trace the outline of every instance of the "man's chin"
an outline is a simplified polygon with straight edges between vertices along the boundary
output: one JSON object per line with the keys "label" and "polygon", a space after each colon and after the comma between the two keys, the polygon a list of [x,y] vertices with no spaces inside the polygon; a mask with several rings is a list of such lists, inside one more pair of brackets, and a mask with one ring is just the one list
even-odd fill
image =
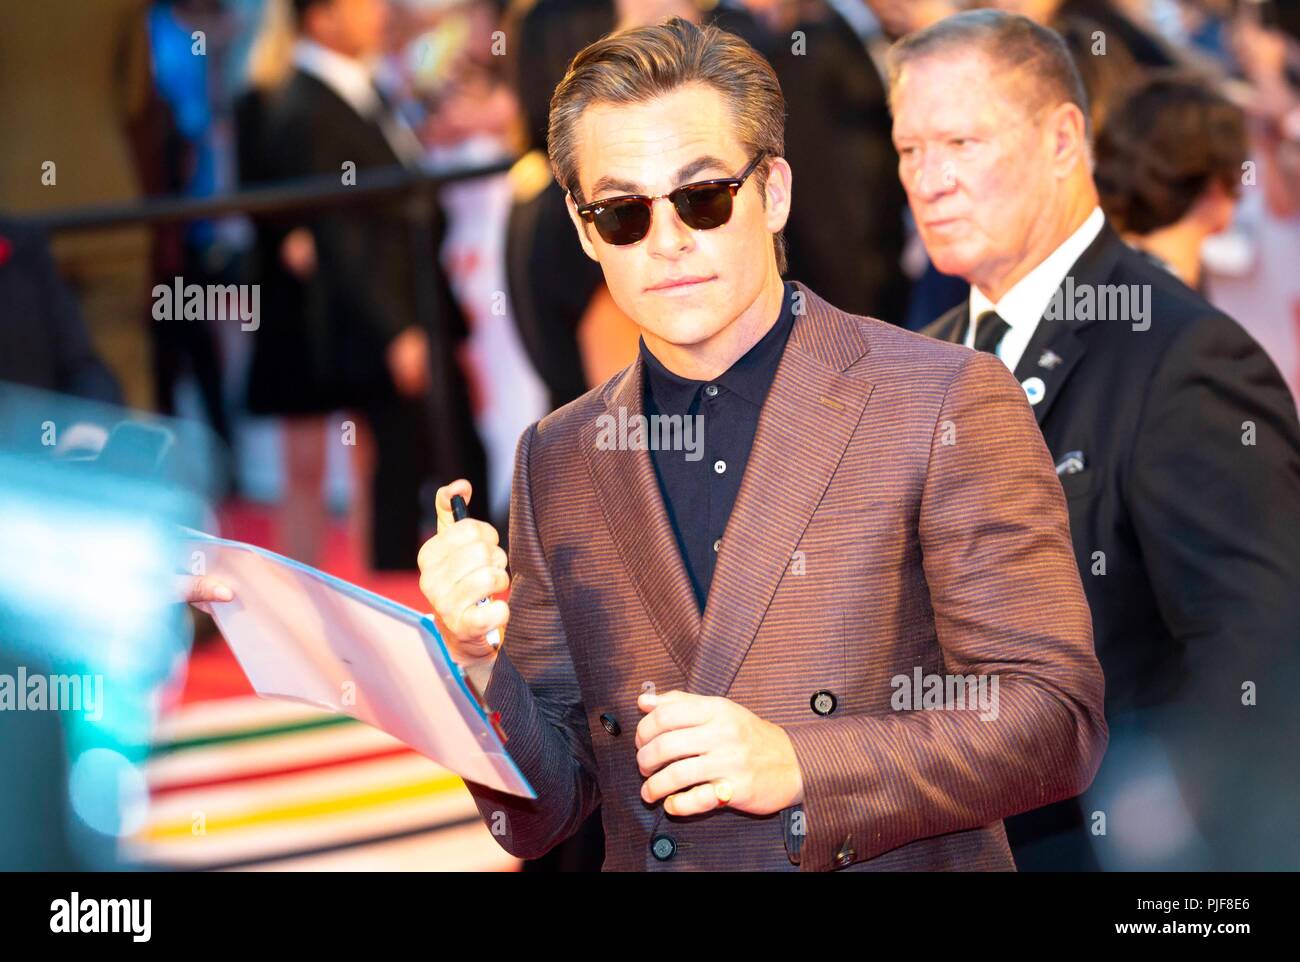
{"label": "man's chin", "polygon": [[975,265],[975,259],[951,248],[930,252],[930,260],[935,269],[942,274],[964,278],[968,277]]}
{"label": "man's chin", "polygon": [[669,317],[661,317],[649,330],[660,339],[677,347],[690,347],[707,341],[721,330],[717,311],[707,312],[701,307]]}

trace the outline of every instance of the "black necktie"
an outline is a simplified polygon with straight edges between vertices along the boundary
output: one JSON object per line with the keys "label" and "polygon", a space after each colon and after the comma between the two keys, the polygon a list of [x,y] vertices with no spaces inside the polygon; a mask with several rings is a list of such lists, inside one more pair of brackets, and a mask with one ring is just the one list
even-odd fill
{"label": "black necktie", "polygon": [[996,353],[996,348],[1003,336],[1009,329],[1010,325],[994,311],[986,311],[975,320],[977,324],[974,345],[974,350],[990,353]]}

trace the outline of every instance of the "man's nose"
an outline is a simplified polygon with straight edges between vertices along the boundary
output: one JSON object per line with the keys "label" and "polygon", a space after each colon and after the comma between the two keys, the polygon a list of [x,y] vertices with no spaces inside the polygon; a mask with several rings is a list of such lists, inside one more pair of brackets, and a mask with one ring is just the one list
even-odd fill
{"label": "man's nose", "polygon": [[647,242],[651,253],[663,256],[674,256],[689,247],[691,243],[691,230],[680,219],[673,203],[666,198],[658,198],[653,203],[651,225]]}
{"label": "man's nose", "polygon": [[952,160],[939,151],[925,151],[921,159],[912,172],[913,183],[908,188],[921,199],[932,199],[946,194],[956,186],[956,170]]}

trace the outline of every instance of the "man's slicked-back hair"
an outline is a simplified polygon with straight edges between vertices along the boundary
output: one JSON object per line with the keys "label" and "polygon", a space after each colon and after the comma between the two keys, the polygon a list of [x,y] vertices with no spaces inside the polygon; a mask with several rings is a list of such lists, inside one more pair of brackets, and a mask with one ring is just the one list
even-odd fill
{"label": "man's slicked-back hair", "polygon": [[[727,105],[736,136],[750,158],[761,151],[767,155],[754,174],[762,203],[771,158],[784,155],[785,101],[775,73],[766,59],[741,38],[710,25],[699,26],[677,16],[661,24],[615,31],[582,49],[573,59],[551,98],[547,149],[556,179],[580,207],[584,202],[577,170],[577,137],[581,116],[592,105],[629,105],[646,103],[689,84],[701,84],[719,91]],[[784,233],[778,231],[774,240],[778,270],[783,274],[787,268]]]}
{"label": "man's slicked-back hair", "polygon": [[907,63],[935,55],[975,51],[987,57],[998,69],[997,80],[1006,79],[1004,73],[1021,73],[1026,80],[1007,87],[1015,91],[1030,114],[1068,102],[1077,105],[1084,117],[1087,137],[1090,142],[1092,134],[1087,94],[1078,69],[1063,38],[1054,31],[1022,15],[991,9],[980,9],[955,14],[900,39],[888,50],[887,67],[892,107],[892,92],[897,90],[899,79]]}

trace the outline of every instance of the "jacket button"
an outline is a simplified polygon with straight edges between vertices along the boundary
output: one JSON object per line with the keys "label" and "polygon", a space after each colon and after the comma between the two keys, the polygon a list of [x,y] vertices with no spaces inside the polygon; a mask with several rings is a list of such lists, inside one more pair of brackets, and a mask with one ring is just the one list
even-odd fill
{"label": "jacket button", "polygon": [[831,692],[827,690],[819,690],[811,696],[810,704],[813,712],[820,716],[825,716],[831,714],[835,709],[837,702],[835,695]]}
{"label": "jacket button", "polygon": [[845,845],[835,854],[835,862],[837,866],[842,868],[851,864],[856,854],[855,850],[849,846],[847,839]]}
{"label": "jacket button", "polygon": [[660,834],[653,837],[651,845],[652,853],[657,860],[664,861],[671,859],[675,853],[676,847],[675,841],[670,835],[664,834]]}
{"label": "jacket button", "polygon": [[616,718],[611,713],[603,713],[600,717],[601,724],[609,735],[616,736],[620,734],[621,728]]}

